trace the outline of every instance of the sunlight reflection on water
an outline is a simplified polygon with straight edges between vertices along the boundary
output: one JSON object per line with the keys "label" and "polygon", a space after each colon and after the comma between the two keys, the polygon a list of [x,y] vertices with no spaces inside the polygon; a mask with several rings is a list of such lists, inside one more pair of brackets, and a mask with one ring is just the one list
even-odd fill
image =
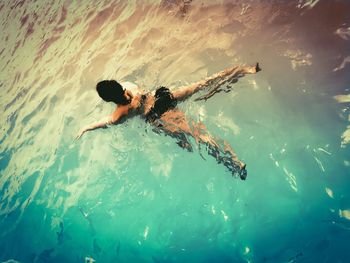
{"label": "sunlight reflection on water", "polygon": [[[345,262],[349,256],[348,248],[350,223],[349,166],[349,24],[350,3],[321,1],[272,2],[214,1],[160,1],[100,1],[96,2],[66,1],[41,2],[16,1],[0,4],[1,41],[0,105],[3,110],[0,120],[0,261],[11,262],[81,262],[87,258],[102,262],[211,262],[220,258],[222,262]],[[247,165],[249,176],[246,182],[233,179],[227,171],[201,149],[195,149],[194,153],[185,152],[169,137],[157,134],[141,119],[135,118],[122,125],[86,134],[76,143],[74,137],[79,128],[113,111],[113,105],[101,102],[95,91],[95,85],[99,80],[112,78],[134,82],[147,90],[163,85],[174,87],[194,82],[232,65],[261,63],[263,71],[256,75],[245,77],[235,84],[232,93],[219,93],[205,103],[191,100],[178,106],[192,119],[204,122],[212,134],[228,141]]]}

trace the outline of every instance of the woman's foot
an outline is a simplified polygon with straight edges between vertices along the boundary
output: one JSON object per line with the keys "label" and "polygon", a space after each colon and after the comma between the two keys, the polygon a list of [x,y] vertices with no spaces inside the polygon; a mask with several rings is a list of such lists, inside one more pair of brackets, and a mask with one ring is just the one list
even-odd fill
{"label": "woman's foot", "polygon": [[245,170],[246,166],[246,164],[242,162],[241,161],[239,167],[240,165],[240,170]]}
{"label": "woman's foot", "polygon": [[240,161],[234,161],[235,165],[233,170],[232,171],[232,176],[237,177],[235,176],[239,176],[241,180],[246,180],[247,175],[246,164]]}
{"label": "woman's foot", "polygon": [[246,164],[242,162],[240,162],[240,168],[239,175],[241,180],[246,180],[247,175]]}

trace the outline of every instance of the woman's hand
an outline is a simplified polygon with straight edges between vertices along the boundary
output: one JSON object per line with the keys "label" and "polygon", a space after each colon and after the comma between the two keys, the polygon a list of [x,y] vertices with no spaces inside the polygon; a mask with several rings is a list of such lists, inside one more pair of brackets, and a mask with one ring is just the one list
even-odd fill
{"label": "woman's hand", "polygon": [[86,129],[81,129],[78,133],[75,138],[77,140],[79,140],[82,135],[86,132]]}
{"label": "woman's hand", "polygon": [[103,120],[102,121],[94,123],[90,125],[88,125],[81,129],[78,133],[75,138],[76,140],[80,139],[85,132],[93,130],[100,128],[107,128],[107,124],[110,124],[107,121]]}
{"label": "woman's hand", "polygon": [[108,125],[116,124],[117,121],[123,116],[128,114],[128,108],[126,107],[118,107],[118,108],[113,114],[106,117],[101,120],[101,121],[88,125],[79,131],[75,138],[76,140],[80,139],[85,132],[90,131],[101,128],[108,128]]}

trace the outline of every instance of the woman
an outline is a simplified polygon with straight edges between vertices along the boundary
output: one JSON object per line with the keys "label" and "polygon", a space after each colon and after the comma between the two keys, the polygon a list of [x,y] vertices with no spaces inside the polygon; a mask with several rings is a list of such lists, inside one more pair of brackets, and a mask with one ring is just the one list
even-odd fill
{"label": "woman", "polygon": [[96,89],[100,97],[107,102],[114,102],[117,106],[114,112],[102,120],[87,126],[80,131],[76,138],[79,139],[85,132],[101,128],[107,128],[109,125],[118,124],[131,117],[138,115],[142,117],[156,128],[156,131],[163,132],[168,135],[177,139],[177,144],[188,151],[192,151],[192,147],[187,138],[189,136],[193,137],[199,145],[206,145],[209,154],[216,158],[219,163],[223,163],[232,173],[232,175],[239,175],[242,180],[245,180],[247,175],[246,166],[243,162],[239,161],[233,150],[227,142],[214,139],[207,131],[205,127],[202,123],[189,123],[186,118],[183,112],[176,108],[177,103],[185,100],[195,93],[213,84],[217,86],[206,95],[199,99],[207,99],[219,91],[220,86],[226,82],[236,82],[238,78],[248,74],[256,73],[261,70],[257,62],[256,66],[250,67],[232,67],[224,70],[202,81],[171,91],[165,87],[161,87],[156,90],[154,94],[148,92],[144,92],[134,85],[133,89],[131,89],[132,84],[128,83],[122,85],[114,80],[105,80],[98,83]]}

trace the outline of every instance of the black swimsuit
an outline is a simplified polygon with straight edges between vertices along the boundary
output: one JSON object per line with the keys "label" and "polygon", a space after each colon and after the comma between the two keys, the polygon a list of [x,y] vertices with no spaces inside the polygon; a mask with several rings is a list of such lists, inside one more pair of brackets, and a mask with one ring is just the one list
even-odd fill
{"label": "black swimsuit", "polygon": [[[159,87],[156,91],[155,96],[155,100],[154,104],[150,110],[146,115],[146,121],[149,122],[153,122],[157,119],[158,119],[166,112],[170,110],[175,108],[177,104],[177,100],[176,99],[168,88],[164,87]],[[144,102],[147,97],[146,95],[142,95],[141,99],[141,103],[145,103]]]}

